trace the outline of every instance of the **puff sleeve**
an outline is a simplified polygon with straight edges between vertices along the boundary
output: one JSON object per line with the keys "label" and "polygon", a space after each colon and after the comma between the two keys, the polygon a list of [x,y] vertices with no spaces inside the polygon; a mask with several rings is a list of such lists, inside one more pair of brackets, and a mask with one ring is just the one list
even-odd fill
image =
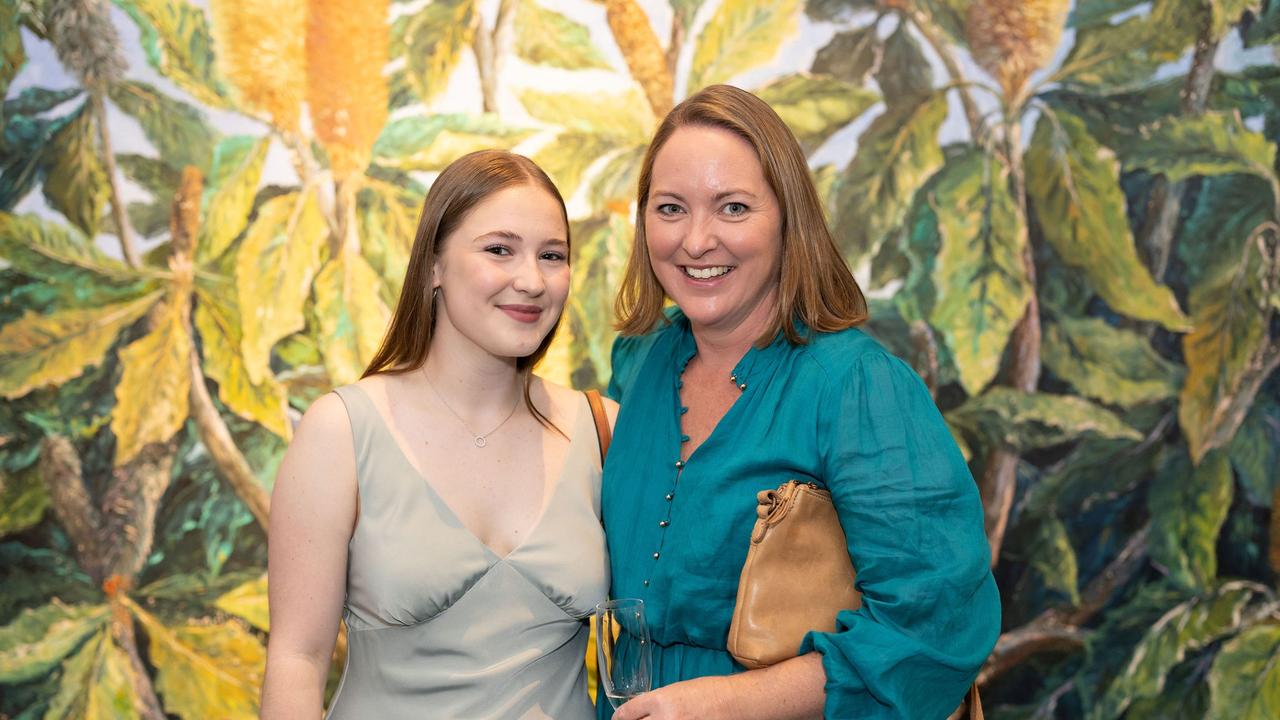
{"label": "puff sleeve", "polygon": [[800,652],[821,652],[827,678],[825,716],[829,718],[944,718],[956,708],[997,639],[1000,628],[999,595],[989,567],[989,546],[984,535],[983,514],[976,485],[945,423],[923,383],[911,367],[880,349],[865,353],[831,376],[821,398],[817,431],[825,479],[841,520],[864,604],[858,610],[840,612],[834,633],[809,633]]}

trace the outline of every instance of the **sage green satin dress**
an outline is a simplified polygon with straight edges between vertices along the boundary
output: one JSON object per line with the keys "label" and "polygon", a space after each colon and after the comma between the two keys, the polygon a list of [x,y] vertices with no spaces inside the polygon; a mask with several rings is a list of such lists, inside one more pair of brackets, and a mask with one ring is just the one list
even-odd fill
{"label": "sage green satin dress", "polygon": [[407,459],[364,390],[354,385],[337,389],[351,419],[361,511],[350,542],[344,620],[348,630],[348,657],[342,680],[328,713],[330,720],[400,720],[490,718],[550,718],[572,720],[595,717],[587,692],[584,659],[590,613],[608,592],[608,564],[599,516],[600,460],[594,424],[585,398],[573,424],[566,461],[541,517],[523,543],[501,558],[470,532]]}

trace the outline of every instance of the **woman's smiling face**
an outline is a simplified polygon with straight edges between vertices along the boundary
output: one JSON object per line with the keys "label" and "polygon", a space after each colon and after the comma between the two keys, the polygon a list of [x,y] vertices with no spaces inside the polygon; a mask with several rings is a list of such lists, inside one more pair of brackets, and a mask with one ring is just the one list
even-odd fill
{"label": "woman's smiling face", "polygon": [[676,129],[654,158],[651,184],[643,219],[650,263],[662,287],[689,319],[695,331],[758,333],[772,319],[779,281],[781,260],[781,210],[753,147],[739,136],[720,128],[692,125]]}
{"label": "woman's smiling face", "polygon": [[570,286],[568,233],[558,202],[546,191],[532,184],[520,184],[497,191],[473,207],[458,227],[445,238],[434,271],[434,284],[440,291],[436,324],[437,340],[457,335],[495,356],[518,358],[532,354],[559,320]]}

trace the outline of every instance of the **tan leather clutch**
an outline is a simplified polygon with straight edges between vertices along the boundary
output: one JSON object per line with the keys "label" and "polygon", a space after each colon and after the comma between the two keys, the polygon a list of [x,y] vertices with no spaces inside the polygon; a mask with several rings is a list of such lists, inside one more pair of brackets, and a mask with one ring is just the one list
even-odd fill
{"label": "tan leather clutch", "polygon": [[[835,629],[835,617],[840,610],[859,608],[862,596],[855,588],[856,574],[847,550],[845,536],[829,492],[812,484],[790,480],[774,490],[761,491],[757,496],[757,519],[742,572],[728,638],[728,651],[740,663],[749,669],[763,668],[795,656],[805,635],[809,631],[830,632]],[[971,687],[964,701],[952,716],[982,720],[984,713],[976,684]]]}

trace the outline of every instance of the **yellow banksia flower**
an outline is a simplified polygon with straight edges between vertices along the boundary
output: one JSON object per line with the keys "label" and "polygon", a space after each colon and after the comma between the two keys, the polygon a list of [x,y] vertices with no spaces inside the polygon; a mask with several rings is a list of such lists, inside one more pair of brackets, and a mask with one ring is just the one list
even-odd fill
{"label": "yellow banksia flower", "polygon": [[968,43],[976,62],[999,82],[1007,98],[1013,98],[1023,90],[1030,75],[1043,66],[1051,59],[1059,43],[1070,4],[1070,0],[975,0],[968,8],[965,29]]}
{"label": "yellow banksia flower", "polygon": [[643,9],[633,0],[606,0],[606,18],[615,39],[632,75],[643,89],[655,115],[661,119],[673,106],[673,81],[667,66],[664,52]]}
{"label": "yellow banksia flower", "polygon": [[333,173],[339,180],[367,168],[372,146],[382,129],[388,115],[388,91],[383,69],[388,61],[389,26],[388,21],[388,0],[308,0],[309,13],[306,40],[307,74],[307,101],[316,136],[328,152]]}
{"label": "yellow banksia flower", "polygon": [[287,132],[297,132],[305,85],[305,41],[307,0],[211,0],[213,34],[217,47],[218,67],[222,74],[231,80],[248,106],[267,114],[275,126]]}

